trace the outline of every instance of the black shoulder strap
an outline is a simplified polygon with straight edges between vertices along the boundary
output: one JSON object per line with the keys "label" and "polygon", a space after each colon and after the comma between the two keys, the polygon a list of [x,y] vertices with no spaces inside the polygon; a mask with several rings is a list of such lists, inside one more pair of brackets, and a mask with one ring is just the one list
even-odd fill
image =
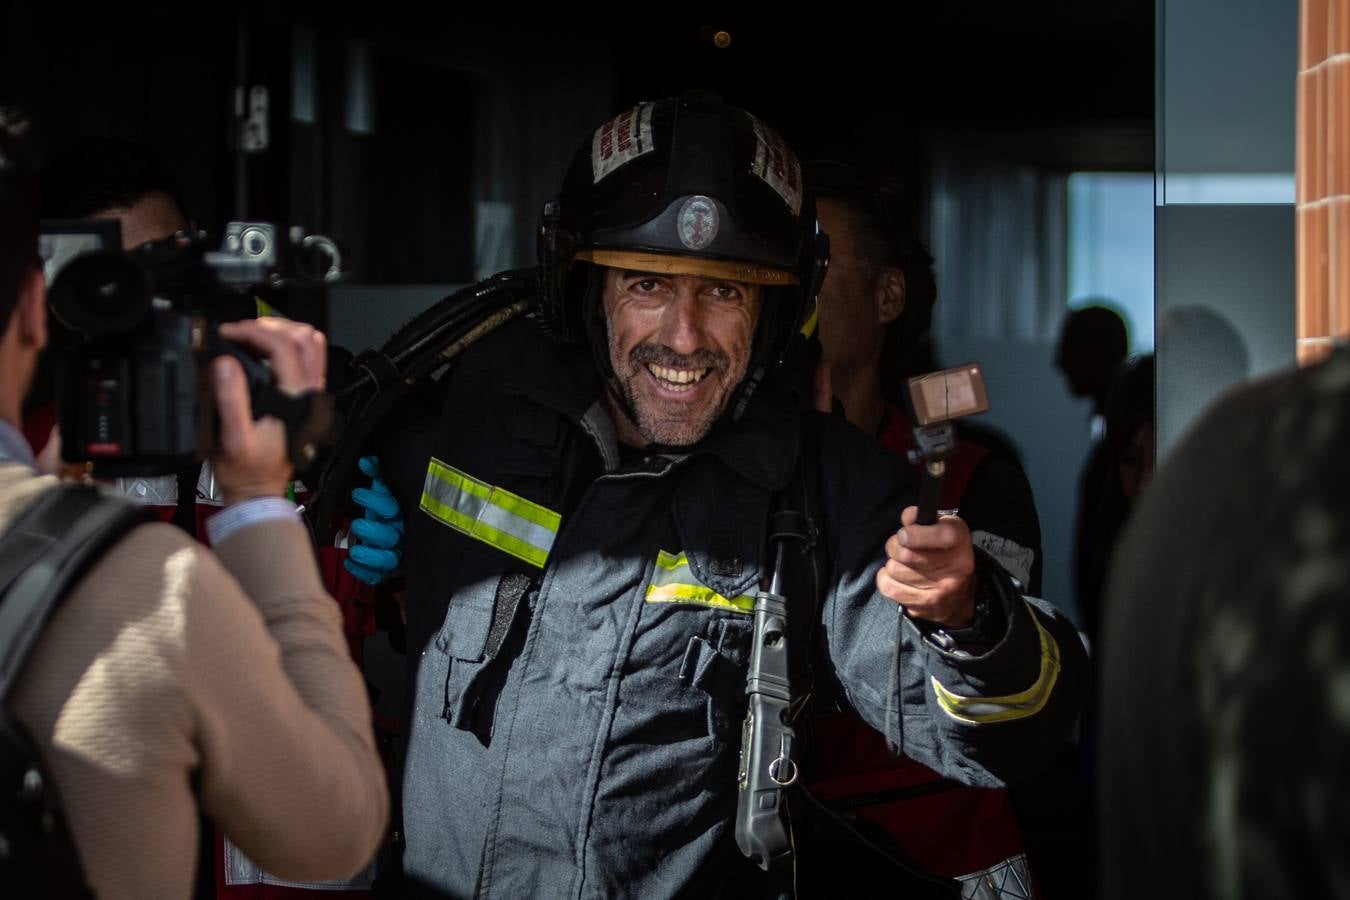
{"label": "black shoulder strap", "polygon": [[[802,555],[794,569],[797,582],[792,586],[795,596],[807,600],[793,608],[789,622],[790,636],[789,648],[791,677],[794,688],[794,718],[801,713],[815,690],[813,656],[817,651],[818,622],[831,567],[822,514],[822,494],[820,482],[820,423],[810,410],[803,410],[798,461],[792,480],[781,496],[778,517],[789,511],[799,517],[797,521],[805,533],[805,539],[799,545]],[[779,522],[772,522],[770,530],[778,530]]]}
{"label": "black shoulder strap", "polygon": [[5,703],[35,644],[60,600],[95,560],[135,525],[147,520],[143,508],[85,485],[64,485],[45,493],[23,510],[0,537],[0,704]]}
{"label": "black shoulder strap", "polygon": [[28,735],[5,704],[54,609],[89,567],[133,526],[147,519],[141,507],[86,486],[68,484],[46,492],[22,511],[0,537],[0,896],[29,896],[93,898],[67,824],[55,786],[48,783],[47,770]]}

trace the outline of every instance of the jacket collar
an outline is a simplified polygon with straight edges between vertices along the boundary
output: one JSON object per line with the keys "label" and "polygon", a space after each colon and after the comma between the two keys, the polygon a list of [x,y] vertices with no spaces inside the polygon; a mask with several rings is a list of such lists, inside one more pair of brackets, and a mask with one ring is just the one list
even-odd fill
{"label": "jacket collar", "polygon": [[[779,490],[788,483],[797,459],[802,418],[798,404],[784,385],[770,376],[759,385],[738,421],[722,418],[704,439],[689,448],[662,448],[661,452],[680,453],[690,458],[705,455],[715,457],[746,479],[769,490]],[[562,415],[586,431],[596,443],[610,470],[617,451],[604,445],[613,440],[613,424],[607,412],[603,383],[586,344],[564,344],[548,340],[526,323],[510,323],[523,331],[527,329],[535,334],[519,364],[512,367],[504,380],[507,391],[526,397]],[[603,421],[609,428],[596,426]]]}
{"label": "jacket collar", "polygon": [[721,420],[706,437],[691,449],[694,454],[702,453],[716,457],[744,478],[764,488],[775,491],[782,489],[789,482],[798,458],[803,417],[800,405],[789,391],[777,379],[767,378],[758,386],[739,421]]}

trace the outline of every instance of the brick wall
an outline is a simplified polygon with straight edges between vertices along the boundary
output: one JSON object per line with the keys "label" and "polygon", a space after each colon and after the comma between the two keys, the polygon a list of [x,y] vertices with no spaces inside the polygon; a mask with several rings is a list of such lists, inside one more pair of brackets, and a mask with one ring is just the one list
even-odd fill
{"label": "brick wall", "polygon": [[1296,179],[1297,185],[1298,306],[1297,313],[1298,358],[1303,365],[1325,357],[1333,341],[1350,338],[1350,0],[1301,0]]}

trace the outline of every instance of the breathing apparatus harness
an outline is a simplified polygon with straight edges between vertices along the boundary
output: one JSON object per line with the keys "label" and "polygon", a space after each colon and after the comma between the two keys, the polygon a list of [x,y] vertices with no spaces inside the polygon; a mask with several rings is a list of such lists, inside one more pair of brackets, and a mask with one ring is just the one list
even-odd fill
{"label": "breathing apparatus harness", "polygon": [[357,463],[369,439],[389,411],[415,387],[450,362],[467,347],[511,319],[530,313],[538,306],[540,270],[535,267],[506,271],[449,295],[402,326],[381,345],[360,353],[349,366],[355,377],[335,393],[335,404],[345,420],[320,467],[305,513],[320,545],[329,544],[340,525],[350,488],[357,475]]}

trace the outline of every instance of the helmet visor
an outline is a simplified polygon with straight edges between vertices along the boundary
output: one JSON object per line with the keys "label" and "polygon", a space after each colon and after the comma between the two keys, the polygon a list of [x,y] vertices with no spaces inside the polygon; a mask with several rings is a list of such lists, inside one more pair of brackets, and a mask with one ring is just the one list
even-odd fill
{"label": "helmet visor", "polygon": [[603,266],[637,272],[687,275],[760,285],[781,285],[798,284],[799,278],[795,273],[750,262],[663,254],[640,250],[595,248],[581,248],[572,259]]}

